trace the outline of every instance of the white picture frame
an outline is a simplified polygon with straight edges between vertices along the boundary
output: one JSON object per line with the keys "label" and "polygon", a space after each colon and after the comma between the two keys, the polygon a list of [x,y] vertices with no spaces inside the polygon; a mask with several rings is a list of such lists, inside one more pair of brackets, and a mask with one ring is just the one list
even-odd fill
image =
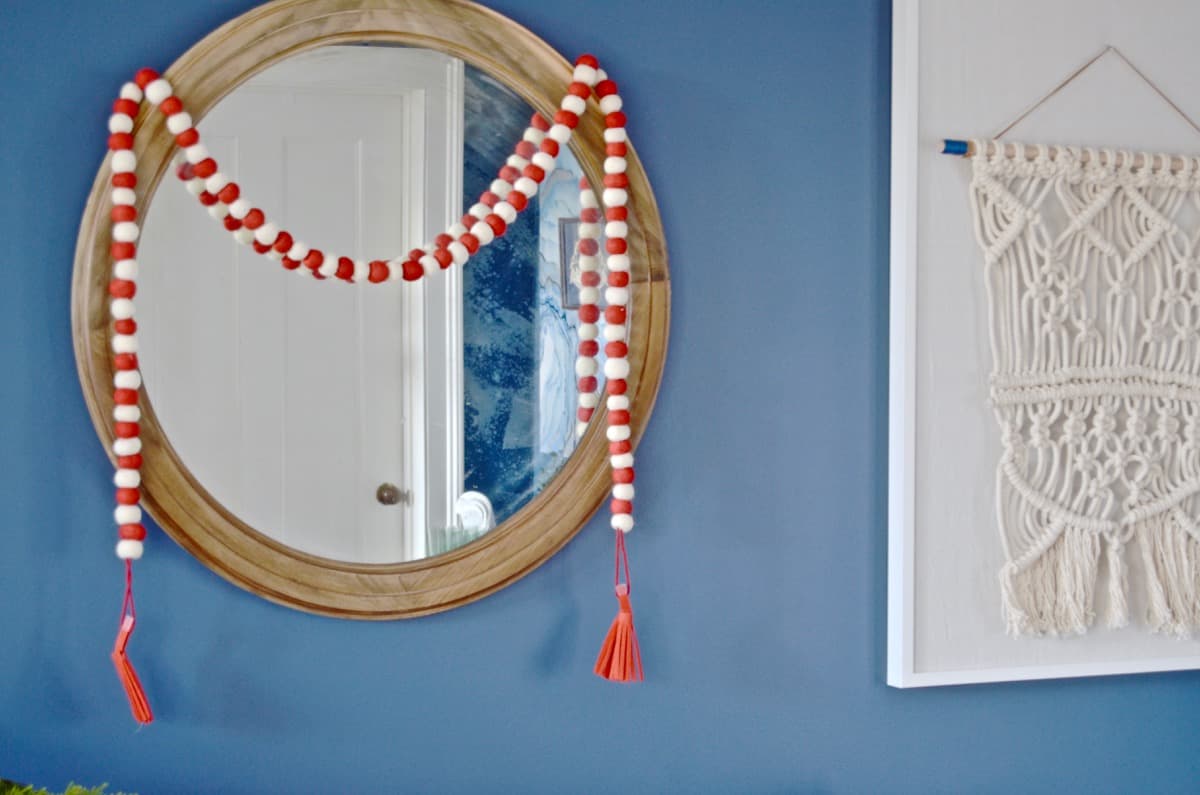
{"label": "white picture frame", "polygon": [[[982,277],[982,259],[974,244],[968,210],[969,163],[937,154],[941,138],[988,137],[1022,114],[1069,74],[1109,45],[1118,46],[1192,118],[1200,116],[1197,58],[1185,32],[1200,26],[1200,6],[1177,0],[1155,0],[1099,10],[1088,0],[893,0],[893,30],[890,288],[887,684],[898,688],[1136,673],[1200,668],[1200,642],[1152,635],[1133,605],[1130,627],[1111,631],[1100,622],[1086,635],[1069,638],[1006,638],[1000,612],[998,574],[1002,553],[994,519],[985,515],[994,500],[994,470],[1000,442],[986,400],[990,359],[982,315],[977,329],[968,316],[985,310],[982,285],[970,286],[970,276]],[[1115,61],[1104,60],[1029,117],[1008,140],[1105,146],[1169,152],[1200,153],[1200,136],[1142,80]],[[941,439],[930,431],[930,415],[949,426]],[[948,503],[929,510],[931,492]],[[964,523],[961,532],[945,527],[951,521]]]}

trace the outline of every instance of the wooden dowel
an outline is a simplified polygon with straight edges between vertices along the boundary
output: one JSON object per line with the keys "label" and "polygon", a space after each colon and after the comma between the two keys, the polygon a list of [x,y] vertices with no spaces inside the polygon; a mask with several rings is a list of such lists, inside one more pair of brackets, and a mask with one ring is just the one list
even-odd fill
{"label": "wooden dowel", "polygon": [[[952,139],[944,139],[942,153],[965,157],[972,157],[979,153],[975,142]],[[1169,168],[1172,172],[1183,171],[1186,164],[1190,161],[1194,170],[1198,170],[1195,158],[1169,156]],[[1145,166],[1147,157],[1153,158],[1156,163],[1161,163],[1165,155],[1152,155],[1134,154],[1133,159],[1133,168],[1141,168]],[[1031,161],[1037,159],[1040,148],[1025,144],[1023,151],[1024,158]],[[1018,145],[1010,143],[1003,143],[1005,157],[1014,157],[1018,156]],[[1094,150],[1083,149],[1079,156],[1080,163],[1086,164],[1090,161]],[[1050,145],[1047,149],[1050,159],[1055,159],[1064,148]],[[1121,167],[1124,163],[1125,153],[1116,152],[1114,167]],[[1101,165],[1108,165],[1106,152],[1095,152]],[[994,153],[995,142],[990,141],[985,144],[989,155]]]}

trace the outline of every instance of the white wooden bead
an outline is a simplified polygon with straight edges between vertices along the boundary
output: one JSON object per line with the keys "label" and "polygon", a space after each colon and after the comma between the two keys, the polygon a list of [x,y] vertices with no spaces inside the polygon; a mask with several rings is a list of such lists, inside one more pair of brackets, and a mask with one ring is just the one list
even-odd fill
{"label": "white wooden bead", "polygon": [[540,168],[548,174],[554,171],[556,164],[556,158],[543,151],[539,151],[532,156],[531,161],[535,166]]}
{"label": "white wooden bead", "polygon": [[595,271],[599,269],[601,262],[599,255],[580,255],[579,260],[581,271]]}
{"label": "white wooden bead", "polygon": [[606,188],[603,192],[603,202],[606,207],[620,207],[625,206],[628,200],[628,194],[624,189],[616,188]]}
{"label": "white wooden bead", "polygon": [[195,178],[188,181],[186,184],[187,191],[194,196],[199,196],[205,191],[205,184],[203,179],[199,178]]}
{"label": "white wooden bead", "polygon": [[115,353],[136,353],[138,348],[136,337],[132,335],[118,334],[113,336],[112,341],[112,348]]}
{"label": "white wooden bead", "polygon": [[284,254],[273,249],[271,249],[265,252],[265,256],[270,260],[277,262],[282,261]]}
{"label": "white wooden bead", "polygon": [[210,193],[217,194],[231,182],[230,178],[221,172],[218,171],[205,180],[205,189]]}
{"label": "white wooden bead", "polygon": [[328,278],[335,276],[338,266],[338,257],[331,254],[325,254],[324,258],[321,264],[317,269],[317,273]]}
{"label": "white wooden bead", "polygon": [[163,78],[158,78],[147,85],[144,90],[147,101],[154,105],[158,105],[172,95],[172,89],[168,81]]}
{"label": "white wooden bead", "polygon": [[597,69],[586,64],[580,64],[575,67],[573,74],[574,81],[581,82],[591,87],[595,85],[598,81]]}
{"label": "white wooden bead", "polygon": [[604,336],[605,340],[610,342],[619,341],[624,341],[626,337],[626,329],[624,324],[605,324],[604,331]]}
{"label": "white wooden bead", "polygon": [[[135,308],[134,302],[130,299],[126,298],[118,298],[113,300],[110,305],[111,316],[116,320],[132,318],[134,316]],[[130,278],[119,276],[114,268],[114,275],[118,278]],[[121,262],[130,262],[127,260]]]}
{"label": "white wooden bead", "polygon": [[228,207],[222,203],[219,202],[208,207],[207,210],[210,216],[215,220],[222,221],[229,213]]}
{"label": "white wooden bead", "polygon": [[419,263],[423,268],[426,275],[430,275],[435,273],[441,269],[440,264],[432,254],[426,254],[419,259]]}
{"label": "white wooden bead", "polygon": [[136,223],[127,221],[115,223],[112,229],[112,239],[118,242],[135,242],[138,238],[140,229]]}
{"label": "white wooden bead", "polygon": [[450,226],[447,233],[456,241],[464,234],[468,232],[467,227],[460,222],[456,222]]}
{"label": "white wooden bead", "polygon": [[617,254],[611,255],[607,258],[607,268],[611,271],[629,272],[631,263],[627,254]]}
{"label": "white wooden bead", "polygon": [[143,98],[143,93],[140,87],[136,83],[130,82],[126,82],[122,87],[120,91],[120,98],[134,101],[140,103]]}
{"label": "white wooden bead", "polygon": [[253,231],[255,240],[262,245],[272,245],[280,233],[278,227],[274,224],[269,222],[265,222]]}
{"label": "white wooden bead", "polygon": [[606,174],[615,174],[624,173],[627,168],[627,161],[625,157],[617,157],[607,157],[604,162],[604,169]]}
{"label": "white wooden bead", "polygon": [[609,221],[604,228],[604,234],[610,239],[625,239],[628,235],[628,227],[626,222],[622,221]]}
{"label": "white wooden bead", "polygon": [[238,198],[229,205],[229,214],[234,218],[240,220],[244,219],[252,207],[248,201],[244,198]]}
{"label": "white wooden bead", "polygon": [[454,240],[446,247],[451,255],[455,265],[463,265],[469,258],[470,254],[467,248],[458,240]]}
{"label": "white wooden bead", "polygon": [[126,188],[113,188],[110,194],[110,197],[113,205],[118,206],[132,206],[136,204],[136,194],[132,189]]}
{"label": "white wooden bead", "polygon": [[370,267],[368,262],[364,260],[355,260],[353,273],[351,278],[354,282],[359,283],[366,282],[370,272]]}
{"label": "white wooden bead", "polygon": [[507,196],[509,192],[513,189],[513,186],[507,181],[497,178],[490,184],[489,189],[491,192],[502,198]]}
{"label": "white wooden bead", "polygon": [[597,83],[604,81],[608,78],[606,71],[602,68],[596,67]]}
{"label": "white wooden bead", "polygon": [[572,136],[572,129],[566,125],[560,124],[554,124],[546,135],[562,146],[566,145]]}
{"label": "white wooden bead", "polygon": [[293,245],[286,254],[288,258],[298,262],[302,261],[309,254],[311,250],[305,243],[298,241],[294,241]]}
{"label": "white wooden bead", "polygon": [[233,236],[236,241],[244,245],[249,245],[254,239],[254,232],[244,226],[234,231]]}
{"label": "white wooden bead", "polygon": [[481,246],[488,245],[495,237],[493,228],[485,223],[480,221],[471,228],[470,233],[477,238]]}
{"label": "white wooden bead", "polygon": [[116,546],[116,554],[118,558],[125,560],[139,560],[143,555],[144,547],[142,542],[134,539],[120,539]]}
{"label": "white wooden bead", "polygon": [[613,497],[617,499],[628,500],[632,500],[635,495],[634,484],[616,484],[613,486],[612,493]]}
{"label": "white wooden bead", "polygon": [[114,406],[113,415],[114,420],[118,422],[139,422],[141,417],[141,412],[139,407],[135,405],[125,405],[119,404]]}
{"label": "white wooden bead", "polygon": [[605,362],[604,371],[606,378],[611,379],[624,379],[629,375],[630,367],[628,360],[622,358],[618,359],[609,359]]}
{"label": "white wooden bead", "polygon": [[611,520],[611,526],[614,530],[618,530],[624,533],[628,533],[633,529],[634,523],[633,517],[629,514],[614,514]]}
{"label": "white wooden bead", "polygon": [[625,128],[607,128],[604,132],[604,139],[606,143],[622,143],[627,141],[627,134]]}
{"label": "white wooden bead", "polygon": [[[116,278],[133,281],[137,279],[138,273],[137,259],[125,259],[117,261],[114,265],[114,275]],[[128,299],[117,299],[120,300],[130,300]]]}
{"label": "white wooden bead", "polygon": [[599,297],[599,290],[595,287],[581,287],[579,290],[579,300],[580,304],[596,304]]}
{"label": "white wooden bead", "polygon": [[627,288],[623,287],[610,287],[605,290],[605,297],[606,303],[610,306],[623,306],[629,303],[629,292]]}
{"label": "white wooden bead", "polygon": [[197,164],[209,158],[209,153],[205,145],[198,143],[184,149],[184,153],[187,161],[193,165]]}
{"label": "white wooden bead", "polygon": [[623,410],[628,410],[630,406],[629,396],[625,395],[609,395],[606,400],[607,407],[610,411]]}
{"label": "white wooden bead", "polygon": [[634,465],[634,460],[633,455],[629,453],[621,454],[610,456],[610,460],[611,468],[616,469],[629,468]]}
{"label": "white wooden bead", "polygon": [[590,189],[586,189],[580,191],[580,197],[581,207],[587,209],[598,208],[598,202],[595,193]]}
{"label": "white wooden bead", "polygon": [[113,453],[119,457],[124,456],[135,455],[141,452],[142,448],[142,444],[140,438],[134,437],[132,438],[119,438],[113,441]]}
{"label": "white wooden bead", "polygon": [[600,235],[600,227],[598,223],[592,223],[584,222],[579,224],[578,232],[580,238],[598,239]]}
{"label": "white wooden bead", "polygon": [[583,408],[597,408],[599,401],[599,395],[594,392],[584,392],[579,394],[578,401],[578,405]]}
{"label": "white wooden bead", "polygon": [[537,146],[539,146],[546,136],[546,133],[534,127],[527,127],[523,135],[523,139]]}
{"label": "white wooden bead", "polygon": [[600,108],[602,113],[607,114],[618,112],[623,108],[623,101],[619,94],[610,94],[600,99]]}
{"label": "white wooden bead", "polygon": [[560,104],[561,108],[577,115],[583,115],[586,110],[586,100],[573,94],[567,94],[562,100]]}
{"label": "white wooden bead", "polygon": [[538,193],[538,183],[530,178],[523,176],[517,180],[514,187],[518,191],[522,193],[528,198],[532,199]]}
{"label": "white wooden bead", "polygon": [[517,154],[512,154],[507,158],[506,163],[509,166],[514,168],[519,171],[522,171],[529,163],[529,161]]}
{"label": "white wooden bead", "polygon": [[630,429],[628,425],[611,425],[607,427],[606,434],[609,441],[623,441],[629,439],[631,434]]}
{"label": "white wooden bead", "polygon": [[128,115],[121,113],[110,115],[108,126],[110,133],[128,133],[132,132],[133,126],[133,119]]}
{"label": "white wooden bead", "polygon": [[586,433],[588,426],[588,422],[578,421],[576,423],[576,437],[581,437]]}
{"label": "white wooden bead", "polygon": [[190,115],[186,112],[180,112],[167,117],[167,124],[168,130],[174,135],[178,135],[193,127],[193,121]]}
{"label": "white wooden bead", "polygon": [[136,168],[137,160],[132,150],[122,149],[114,152],[112,156],[111,165],[111,169],[113,173],[130,173],[134,172]]}
{"label": "white wooden bead", "polygon": [[491,208],[482,203],[476,203],[469,209],[468,213],[476,218],[481,220],[487,217],[491,212]]}
{"label": "white wooden bead", "polygon": [[578,357],[575,363],[575,370],[576,376],[580,378],[592,376],[597,372],[597,364],[595,360],[589,357]]}
{"label": "white wooden bead", "polygon": [[123,468],[116,470],[114,477],[114,485],[119,488],[136,488],[140,486],[141,480],[140,472],[135,469]]}
{"label": "white wooden bead", "polygon": [[403,277],[403,266],[404,258],[395,258],[387,262],[389,273],[388,277],[390,281],[400,281]]}
{"label": "white wooden bead", "polygon": [[598,325],[594,323],[584,323],[579,326],[578,332],[578,336],[581,341],[593,340],[597,338],[599,333]]}
{"label": "white wooden bead", "polygon": [[142,518],[142,510],[136,505],[118,505],[114,511],[114,518],[117,524],[135,524],[140,522]]}
{"label": "white wooden bead", "polygon": [[138,370],[119,370],[114,373],[113,382],[115,388],[122,389],[139,389],[142,384],[142,378]]}
{"label": "white wooden bead", "polygon": [[505,201],[501,201],[495,205],[494,210],[497,215],[507,224],[512,224],[516,219],[518,214],[516,210],[512,205]]}

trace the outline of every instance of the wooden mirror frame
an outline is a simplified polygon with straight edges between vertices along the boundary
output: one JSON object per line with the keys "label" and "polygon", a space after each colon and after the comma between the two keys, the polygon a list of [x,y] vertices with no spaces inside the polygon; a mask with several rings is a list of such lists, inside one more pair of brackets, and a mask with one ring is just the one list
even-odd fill
{"label": "wooden mirror frame", "polygon": [[[382,565],[346,563],[303,553],[277,542],[239,520],[200,485],[168,441],[143,388],[141,431],[144,446],[143,507],[177,543],[218,574],[252,593],[293,608],[336,617],[378,620],[413,617],[455,608],[483,597],[526,575],[567,543],[604,502],[611,486],[603,400],[574,453],[553,480],[520,511],[483,537],[448,553],[416,561]],[[572,65],[532,32],[497,13],[464,0],[274,0],[226,23],[188,50],[164,74],[198,121],[224,96],[258,72],[287,57],[325,45],[370,40],[430,48],[456,56],[501,80],[543,115],[552,116],[571,79]],[[655,198],[632,144],[628,154],[631,278],[628,381],[634,442],[641,437],[659,389],[667,344],[669,313],[669,277],[663,231]],[[78,372],[95,429],[112,458],[113,361],[109,350],[110,204],[107,159],[88,196],[76,247],[72,288],[72,327]],[[145,106],[134,124],[140,218],[144,215],[176,148],[162,115]],[[602,116],[593,98],[572,139],[572,149],[592,184],[601,184],[604,154]]]}

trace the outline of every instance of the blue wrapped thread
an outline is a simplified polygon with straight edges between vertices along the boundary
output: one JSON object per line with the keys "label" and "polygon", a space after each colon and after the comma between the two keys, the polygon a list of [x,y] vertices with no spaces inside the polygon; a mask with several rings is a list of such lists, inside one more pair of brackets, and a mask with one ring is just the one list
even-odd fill
{"label": "blue wrapped thread", "polygon": [[967,156],[969,153],[969,144],[966,140],[944,139],[944,143],[942,153],[949,155]]}

